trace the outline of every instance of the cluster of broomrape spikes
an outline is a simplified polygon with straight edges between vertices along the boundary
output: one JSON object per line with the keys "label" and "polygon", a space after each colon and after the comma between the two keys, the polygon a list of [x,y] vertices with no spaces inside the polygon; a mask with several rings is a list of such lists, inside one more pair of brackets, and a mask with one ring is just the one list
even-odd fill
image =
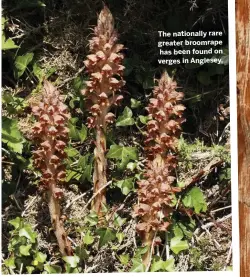
{"label": "cluster of broomrape spikes", "polygon": [[184,121],[182,114],[185,107],[178,102],[183,99],[183,93],[176,91],[176,83],[164,72],[153,92],[153,98],[151,98],[147,109],[151,118],[147,125],[147,132],[145,144],[145,150],[147,154],[147,162],[144,179],[138,182],[138,204],[135,208],[135,215],[139,217],[139,222],[137,225],[137,231],[141,237],[144,245],[148,247],[147,253],[143,257],[143,262],[146,267],[149,267],[155,237],[158,231],[162,231],[166,232],[171,221],[173,195],[180,190],[173,186],[175,178],[173,173],[177,163],[175,155],[178,139],[181,129],[181,125]]}
{"label": "cluster of broomrape spikes", "polygon": [[[175,193],[179,191],[178,187],[173,186],[175,178],[173,173],[177,163],[175,155],[178,139],[181,132],[181,125],[184,121],[182,115],[185,107],[179,103],[183,97],[183,93],[176,91],[176,83],[164,72],[153,92],[153,96],[147,109],[151,118],[147,125],[147,133],[145,143],[145,151],[147,155],[147,163],[143,180],[138,182],[138,203],[135,208],[135,215],[140,218],[136,229],[142,239],[143,244],[148,247],[148,251],[143,257],[143,262],[147,268],[150,264],[153,246],[157,232],[162,231],[166,232],[171,221],[172,203]],[[89,42],[90,54],[84,62],[87,70],[90,75],[90,79],[86,84],[86,88],[81,92],[85,96],[90,115],[88,119],[88,127],[96,129],[95,152],[94,150],[95,163],[93,176],[94,196],[92,207],[99,217],[103,215],[103,207],[106,203],[105,189],[107,185],[106,169],[107,163],[105,155],[106,151],[106,135],[107,125],[114,122],[115,116],[109,111],[113,106],[117,106],[124,97],[117,93],[125,83],[122,77],[124,68],[121,64],[123,56],[120,52],[123,48],[122,44],[117,44],[117,34],[114,28],[114,20],[108,8],[104,7],[98,18],[98,23],[94,30],[94,35]],[[60,209],[60,199],[64,193],[58,186],[66,176],[62,161],[66,156],[64,149],[68,139],[67,121],[70,117],[66,107],[63,103],[59,92],[54,86],[45,80],[42,100],[39,106],[33,107],[33,114],[37,117],[38,121],[33,128],[33,137],[39,147],[34,153],[34,165],[42,172],[41,187],[47,191],[48,201],[52,224],[62,255],[72,255],[72,250],[63,226]]]}
{"label": "cluster of broomrape spikes", "polygon": [[113,113],[109,112],[112,106],[117,106],[123,98],[123,95],[116,94],[126,82],[122,78],[124,67],[121,63],[123,59],[123,55],[119,52],[123,49],[123,44],[117,44],[117,34],[114,28],[114,22],[113,17],[106,5],[99,15],[97,25],[94,29],[94,35],[89,42],[90,54],[84,62],[88,73],[90,74],[90,80],[86,83],[87,87],[81,93],[86,97],[87,105],[91,114],[88,118],[88,127],[96,130],[95,148],[94,153],[95,161],[93,177],[94,190],[94,194],[97,194],[93,201],[92,206],[93,210],[101,217],[103,214],[103,207],[106,203],[106,195],[105,188],[107,183],[106,172],[107,163],[105,155],[106,151],[106,133],[107,125],[114,122],[115,117]]}
{"label": "cluster of broomrape spikes", "polygon": [[33,138],[39,148],[33,153],[34,165],[37,168],[41,171],[42,175],[40,182],[40,188],[46,190],[48,199],[48,203],[52,224],[58,243],[60,251],[63,256],[69,256],[73,255],[70,242],[69,241],[63,226],[63,222],[60,209],[60,200],[63,195],[63,191],[57,186],[62,182],[66,175],[62,160],[67,156],[64,150],[68,139],[68,129],[66,126],[68,120],[70,116],[67,110],[67,106],[63,104],[62,99],[59,92],[52,84],[45,80],[44,84],[44,88],[41,101],[39,105],[32,108],[32,112],[38,120],[35,124],[32,130]]}

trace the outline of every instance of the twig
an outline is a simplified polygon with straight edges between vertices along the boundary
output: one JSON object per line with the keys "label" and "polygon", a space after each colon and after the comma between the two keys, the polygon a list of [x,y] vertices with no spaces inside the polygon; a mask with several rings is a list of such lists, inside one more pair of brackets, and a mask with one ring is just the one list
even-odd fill
{"label": "twig", "polygon": [[22,213],[21,215],[23,218],[26,212],[33,204],[37,198],[37,196],[35,196],[25,208],[25,209]]}
{"label": "twig", "polygon": [[9,155],[10,155],[10,152],[4,148],[1,148],[2,150],[3,151]]}
{"label": "twig", "polygon": [[170,256],[169,253],[168,237],[168,232],[165,232],[165,239],[164,246],[162,252],[160,256],[161,256],[162,259],[164,251],[165,249],[166,252],[166,260],[168,260]]}
{"label": "twig", "polygon": [[10,196],[13,201],[14,199],[14,201],[16,204],[17,208],[21,211],[22,211],[22,209],[19,204],[17,200],[18,199],[16,199],[14,194],[13,194]]}
{"label": "twig", "polygon": [[84,66],[82,67],[81,67],[75,75],[71,77],[65,79],[61,84],[56,87],[60,88],[63,87],[65,84],[73,80],[79,75],[82,73],[85,68],[85,66]]}
{"label": "twig", "polygon": [[223,136],[226,131],[226,130],[230,125],[230,121],[225,127],[219,139],[219,143],[220,143],[223,137]]}
{"label": "twig", "polygon": [[66,205],[65,210],[69,208],[72,204],[83,197],[87,194],[92,190],[94,189],[92,187],[91,189],[86,192],[85,192],[82,194],[78,196],[69,203]]}
{"label": "twig", "polygon": [[206,224],[201,226],[201,228],[205,230],[206,229],[215,225],[217,224],[215,223],[220,223],[226,220],[232,216],[232,214],[229,214],[225,216],[226,217],[221,218],[214,222],[210,222]]}
{"label": "twig", "polygon": [[226,271],[227,266],[229,263],[231,258],[232,252],[232,243],[231,243],[227,257],[226,262],[226,263],[223,270]]}
{"label": "twig", "polygon": [[166,232],[165,235],[166,242],[165,240],[166,247],[166,259],[167,261],[170,257],[169,252],[168,237],[168,232]]}
{"label": "twig", "polygon": [[212,160],[205,168],[198,172],[199,173],[190,178],[185,181],[185,184],[182,190],[185,190],[186,188],[200,180],[202,178],[206,176],[216,167],[223,163],[222,159],[216,158]]}
{"label": "twig", "polygon": [[77,246],[77,245],[68,235],[67,237],[70,242],[72,242],[72,243],[76,248]]}
{"label": "twig", "polygon": [[21,263],[19,274],[22,274],[23,267],[23,263]]}
{"label": "twig", "polygon": [[2,161],[3,165],[4,164],[14,165],[16,163],[6,161]]}
{"label": "twig", "polygon": [[[208,229],[204,227],[206,225],[201,225],[201,230],[202,229],[205,230],[205,231],[212,239],[212,235]],[[218,240],[214,239],[213,240],[217,248],[220,248],[222,246],[216,241]],[[203,224],[202,223],[198,217],[197,215],[196,217],[200,223],[200,224]]]}
{"label": "twig", "polygon": [[16,193],[18,187],[20,182],[21,176],[21,172],[18,177],[17,184],[15,190],[14,194],[15,193]]}
{"label": "twig", "polygon": [[88,206],[97,195],[105,188],[113,182],[111,181],[110,180],[107,184],[102,187],[91,197],[87,203],[83,208],[81,212],[84,212]]}
{"label": "twig", "polygon": [[156,231],[152,242],[152,243],[150,251],[150,257],[149,262],[145,271],[146,272],[148,272],[151,265],[152,256],[153,254],[154,244],[157,233]]}
{"label": "twig", "polygon": [[225,207],[223,207],[212,211],[209,213],[214,213],[222,210],[231,208],[233,206],[230,205]]}

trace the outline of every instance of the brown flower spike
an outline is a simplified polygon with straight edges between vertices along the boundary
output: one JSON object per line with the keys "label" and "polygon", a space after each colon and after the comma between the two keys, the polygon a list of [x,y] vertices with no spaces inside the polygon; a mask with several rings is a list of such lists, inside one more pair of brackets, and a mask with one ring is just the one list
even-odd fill
{"label": "brown flower spike", "polygon": [[137,225],[137,231],[141,237],[144,245],[148,247],[148,251],[143,257],[143,262],[147,268],[150,263],[151,250],[154,238],[158,231],[166,231],[171,221],[172,203],[175,193],[180,190],[172,185],[175,180],[173,171],[176,166],[176,158],[174,154],[176,150],[178,140],[181,130],[181,124],[185,120],[181,117],[185,107],[178,102],[183,99],[183,93],[176,91],[176,83],[164,72],[153,92],[153,98],[151,98],[147,109],[151,118],[147,125],[146,144],[145,148],[147,155],[147,162],[144,179],[138,182],[138,198],[139,202],[135,209],[135,215],[139,217],[139,222]]}
{"label": "brown flower spike", "polygon": [[68,139],[68,128],[65,127],[70,116],[67,110],[67,106],[63,104],[62,99],[59,92],[52,84],[45,80],[44,84],[44,88],[42,96],[42,100],[39,105],[32,108],[33,113],[38,120],[35,124],[32,130],[33,137],[39,149],[33,152],[34,166],[40,170],[42,174],[40,185],[47,191],[49,208],[52,224],[58,243],[60,251],[63,256],[68,256],[73,255],[70,242],[68,240],[63,225],[63,220],[61,220],[60,204],[59,202],[63,195],[63,191],[57,186],[62,182],[66,175],[64,167],[62,163],[63,159],[67,156],[64,150]]}
{"label": "brown flower spike", "polygon": [[94,152],[95,162],[93,178],[94,188],[94,193],[101,192],[93,199],[92,207],[100,217],[102,214],[102,207],[106,202],[105,189],[101,189],[107,184],[106,173],[106,164],[107,164],[105,156],[106,148],[106,138],[105,136],[107,125],[114,122],[115,117],[113,113],[109,112],[112,106],[117,106],[123,98],[123,96],[115,93],[126,83],[122,78],[124,67],[121,63],[124,57],[120,52],[123,48],[123,44],[117,44],[117,34],[114,28],[114,22],[113,17],[106,5],[99,15],[97,25],[94,29],[94,36],[89,42],[90,54],[84,62],[87,70],[90,75],[90,79],[86,83],[87,87],[81,92],[86,98],[88,107],[91,114],[88,118],[88,128],[96,128],[96,147]]}

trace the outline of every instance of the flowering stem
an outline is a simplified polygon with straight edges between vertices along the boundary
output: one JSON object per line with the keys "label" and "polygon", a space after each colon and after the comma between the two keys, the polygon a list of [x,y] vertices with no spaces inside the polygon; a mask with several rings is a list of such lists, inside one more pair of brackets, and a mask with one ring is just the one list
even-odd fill
{"label": "flowering stem", "polygon": [[[135,215],[139,217],[139,221],[137,225],[137,231],[141,237],[143,245],[148,246],[148,251],[142,257],[143,264],[149,269],[151,261],[151,254],[150,249],[153,250],[154,244],[153,237],[159,231],[166,232],[171,222],[171,218],[174,207],[172,203],[174,198],[174,194],[181,190],[173,185],[175,180],[174,173],[177,162],[175,155],[178,139],[181,132],[181,123],[185,121],[182,117],[185,107],[179,103],[183,97],[183,93],[176,91],[177,85],[168,75],[165,71],[158,81],[158,86],[154,87],[153,95],[147,108],[151,119],[147,124],[146,138],[145,143],[145,148],[147,162],[143,180],[138,181],[139,186],[138,191],[139,204],[135,208]],[[166,256],[169,257],[168,251]]]}
{"label": "flowering stem", "polygon": [[48,203],[51,220],[55,235],[57,239],[60,251],[63,256],[69,256],[73,255],[72,249],[64,228],[60,208],[60,200],[63,196],[63,192],[58,185],[62,183],[63,179],[66,177],[65,168],[62,161],[66,156],[65,149],[68,138],[69,129],[65,127],[70,116],[65,105],[62,103],[60,93],[52,84],[45,80],[44,84],[44,88],[42,96],[42,100],[39,105],[32,108],[32,111],[38,120],[32,129],[33,138],[37,145],[37,150],[33,152],[34,166],[41,171],[42,174],[40,182],[40,189],[46,190],[48,198]]}
{"label": "flowering stem", "polygon": [[107,124],[113,123],[115,118],[114,114],[109,112],[112,106],[118,106],[124,96],[117,94],[125,83],[122,77],[124,69],[124,67],[121,63],[124,57],[120,52],[123,48],[123,45],[116,43],[118,37],[115,29],[114,28],[114,20],[112,15],[106,5],[98,16],[97,25],[94,29],[94,35],[89,42],[90,54],[84,62],[86,69],[90,76],[90,80],[86,82],[86,87],[81,93],[86,97],[86,101],[90,114],[88,118],[88,128],[96,128],[96,147],[94,151],[95,163],[93,176],[94,190],[94,194],[98,191],[100,191],[99,195],[93,199],[92,207],[99,217],[102,218],[103,214],[103,207],[106,203],[106,189],[100,190],[107,182],[106,173],[107,163],[105,155],[106,151],[106,138],[105,136]]}
{"label": "flowering stem", "polygon": [[101,188],[107,184],[106,172],[107,162],[105,157],[106,147],[106,138],[104,132],[102,128],[98,127],[96,131],[96,147],[94,151],[95,160],[94,169],[93,179],[94,185],[94,192],[100,191],[100,192],[94,199],[92,205],[92,207],[101,218],[102,215],[103,205],[107,204],[106,203],[106,189],[101,190],[103,189]]}
{"label": "flowering stem", "polygon": [[51,222],[54,230],[55,235],[57,239],[59,248],[62,255],[65,256],[71,256],[72,254],[72,250],[70,242],[68,241],[66,233],[61,219],[60,204],[58,200],[54,197],[53,188],[55,186],[50,186],[51,190],[50,188],[47,192],[48,200],[48,205],[51,218]]}

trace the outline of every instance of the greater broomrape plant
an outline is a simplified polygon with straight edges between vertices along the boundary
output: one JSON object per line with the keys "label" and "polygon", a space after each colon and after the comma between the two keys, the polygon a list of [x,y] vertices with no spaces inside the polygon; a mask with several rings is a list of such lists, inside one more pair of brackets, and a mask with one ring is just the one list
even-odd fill
{"label": "greater broomrape plant", "polygon": [[65,149],[68,138],[68,133],[67,122],[70,116],[67,110],[67,106],[62,101],[62,97],[57,89],[52,84],[45,80],[44,84],[44,88],[41,101],[39,105],[32,108],[32,112],[38,120],[32,129],[32,136],[38,148],[33,152],[34,166],[40,170],[42,174],[40,182],[41,188],[47,191],[49,211],[50,212],[51,220],[55,235],[57,239],[60,251],[63,256],[69,256],[73,255],[71,245],[64,229],[60,208],[60,200],[63,195],[63,191],[57,186],[62,182],[66,175],[64,166],[62,162],[66,156]]}
{"label": "greater broomrape plant", "polygon": [[106,172],[107,163],[105,155],[106,149],[106,138],[105,136],[108,124],[114,122],[115,117],[113,113],[109,112],[112,106],[117,106],[123,98],[123,95],[116,94],[126,82],[122,78],[124,67],[121,63],[123,59],[123,55],[119,52],[123,49],[123,44],[117,44],[117,34],[114,28],[114,22],[113,17],[106,5],[99,15],[97,25],[94,29],[94,35],[89,42],[90,54],[84,62],[87,70],[90,75],[90,79],[86,83],[86,88],[81,92],[86,98],[88,107],[91,114],[88,118],[88,127],[96,129],[96,137],[94,154],[95,160],[94,171],[93,175],[94,193],[97,196],[93,199],[92,206],[93,210],[101,217],[103,214],[103,207],[106,203],[106,191],[105,187],[107,183]]}
{"label": "greater broomrape plant", "polygon": [[183,99],[183,92],[176,92],[177,84],[168,75],[165,71],[158,82],[158,86],[154,87],[153,95],[147,108],[149,115],[152,119],[147,124],[147,131],[145,143],[145,150],[147,154],[147,163],[143,180],[138,181],[138,203],[135,207],[135,215],[140,218],[136,228],[142,240],[143,245],[148,247],[146,254],[143,257],[143,263],[147,268],[150,264],[155,238],[158,231],[162,231],[166,232],[171,222],[171,217],[174,195],[179,189],[173,186],[175,180],[174,173],[174,169],[177,163],[175,153],[179,136],[181,132],[181,123],[185,121],[182,117],[185,107],[178,102]]}

